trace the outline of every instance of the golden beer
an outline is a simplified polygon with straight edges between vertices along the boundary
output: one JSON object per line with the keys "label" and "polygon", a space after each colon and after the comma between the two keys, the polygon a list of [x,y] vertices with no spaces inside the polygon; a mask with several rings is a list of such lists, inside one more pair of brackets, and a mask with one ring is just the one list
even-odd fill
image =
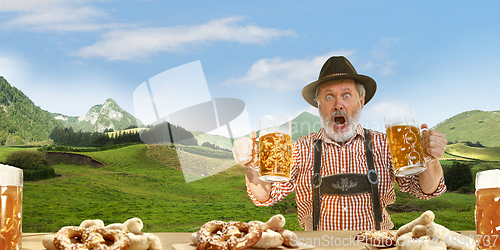
{"label": "golden beer", "polygon": [[1,191],[0,202],[0,249],[4,250],[20,250],[22,247],[21,239],[22,239],[21,225],[22,203],[22,186],[18,186],[6,185],[8,186],[1,185],[0,187]]}
{"label": "golden beer", "polygon": [[266,181],[288,181],[290,178],[290,170],[292,158],[292,141],[290,135],[282,133],[270,133],[259,137],[259,156],[260,178]]}
{"label": "golden beer", "polygon": [[423,150],[419,130],[417,127],[409,125],[395,125],[387,128],[386,131],[390,151],[395,175],[399,177],[405,176],[411,174],[417,174],[425,170],[425,163]]}
{"label": "golden beer", "polygon": [[476,238],[478,246],[478,249],[499,250],[500,248],[500,170],[496,169],[492,170],[482,171],[476,174],[476,204],[475,209],[476,233]]}
{"label": "golden beer", "polygon": [[490,250],[500,249],[500,240],[497,238],[500,237],[500,188],[488,188],[486,189],[480,189],[476,191],[476,205],[475,209],[476,225],[476,229],[478,236],[478,243],[479,249],[492,249]]}

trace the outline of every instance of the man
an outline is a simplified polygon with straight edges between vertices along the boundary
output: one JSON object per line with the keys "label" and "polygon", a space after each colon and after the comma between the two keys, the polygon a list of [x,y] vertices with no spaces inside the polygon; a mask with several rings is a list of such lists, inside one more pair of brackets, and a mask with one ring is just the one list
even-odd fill
{"label": "man", "polygon": [[[233,151],[237,163],[247,167],[246,174],[247,191],[253,202],[258,206],[269,206],[277,203],[290,193],[295,190],[300,226],[306,230],[355,230],[390,229],[394,226],[386,209],[387,205],[394,203],[395,199],[394,184],[398,182],[400,190],[411,194],[421,199],[428,199],[439,196],[446,191],[442,169],[438,159],[443,155],[446,148],[446,138],[444,134],[435,130],[423,132],[422,142],[425,156],[431,160],[426,161],[427,170],[417,175],[406,177],[395,177],[387,143],[386,134],[364,129],[358,124],[362,108],[375,96],[376,84],[372,78],[359,74],[345,57],[331,57],[323,66],[318,80],[304,87],[302,95],[307,102],[318,109],[323,127],[318,131],[303,137],[293,143],[293,160],[291,172],[291,179],[287,182],[270,183],[261,181],[255,168],[255,163],[250,162],[252,140],[248,138],[241,138],[235,141]],[[422,124],[421,128],[427,128],[427,124]]]}

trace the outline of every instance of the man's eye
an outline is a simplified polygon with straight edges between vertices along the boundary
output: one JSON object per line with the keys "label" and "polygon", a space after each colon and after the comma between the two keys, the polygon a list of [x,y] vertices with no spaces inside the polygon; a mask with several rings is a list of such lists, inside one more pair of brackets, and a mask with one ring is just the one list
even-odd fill
{"label": "man's eye", "polygon": [[329,95],[327,96],[326,97],[327,100],[331,100],[334,98],[330,95]]}
{"label": "man's eye", "polygon": [[346,98],[348,98],[352,95],[348,94],[345,94],[344,97]]}

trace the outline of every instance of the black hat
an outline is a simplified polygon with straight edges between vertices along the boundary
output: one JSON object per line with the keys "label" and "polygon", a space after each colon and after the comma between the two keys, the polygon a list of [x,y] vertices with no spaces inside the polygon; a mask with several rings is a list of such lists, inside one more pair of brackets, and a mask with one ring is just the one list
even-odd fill
{"label": "black hat", "polygon": [[329,58],[325,63],[322,68],[319,75],[318,80],[307,85],[303,88],[302,93],[303,98],[311,105],[317,108],[319,106],[315,100],[316,89],[319,84],[323,82],[335,79],[346,78],[353,79],[363,85],[366,91],[365,96],[365,104],[369,102],[375,94],[377,86],[375,81],[370,77],[363,75],[359,75],[348,59],[342,56],[335,56]]}

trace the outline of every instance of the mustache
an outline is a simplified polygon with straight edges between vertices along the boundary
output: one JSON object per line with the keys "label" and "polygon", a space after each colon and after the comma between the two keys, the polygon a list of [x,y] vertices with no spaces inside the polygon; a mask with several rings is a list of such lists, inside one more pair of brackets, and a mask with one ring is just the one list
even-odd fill
{"label": "mustache", "polygon": [[334,123],[334,117],[340,115],[340,116],[344,116],[346,121],[346,123],[348,123],[350,118],[346,111],[340,110],[338,111],[332,112],[329,116],[329,120],[328,118],[327,123],[332,124]]}

